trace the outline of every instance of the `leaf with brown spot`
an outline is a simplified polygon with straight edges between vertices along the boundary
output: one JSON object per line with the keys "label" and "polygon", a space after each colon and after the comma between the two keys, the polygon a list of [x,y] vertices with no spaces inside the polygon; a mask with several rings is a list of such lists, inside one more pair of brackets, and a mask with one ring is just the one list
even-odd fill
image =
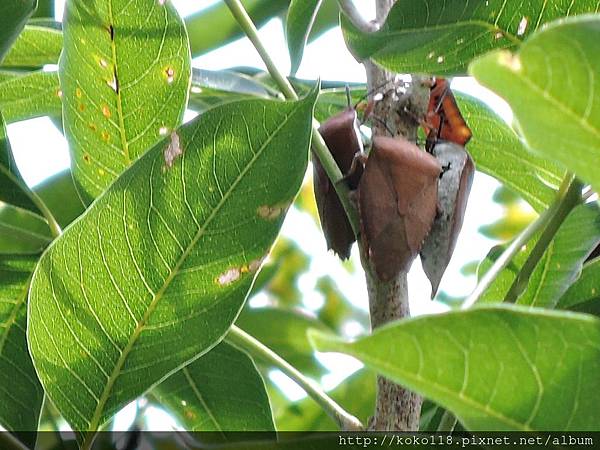
{"label": "leaf with brown spot", "polygon": [[439,182],[438,193],[438,213],[430,232],[426,238],[420,253],[423,268],[432,285],[432,299],[435,295],[442,277],[452,256],[462,225],[475,170],[475,166],[468,152],[462,147],[456,144],[448,142],[438,142],[432,152],[444,169]]}
{"label": "leaf with brown spot", "polygon": [[[186,106],[191,78],[191,65],[188,39],[183,21],[171,3],[161,4],[155,0],[72,0],[67,2],[63,27],[64,47],[59,63],[59,75],[62,92],[65,134],[70,148],[74,179],[82,197],[89,202],[99,195],[128,167],[150,148],[164,138],[163,129],[172,130],[177,128],[181,123]],[[87,151],[89,163],[82,157]]]}
{"label": "leaf with brown spot", "polygon": [[[346,214],[333,185],[318,159],[313,157],[313,177],[315,196],[322,228],[327,242],[328,249],[331,249],[343,259],[349,258],[352,245],[356,239]],[[319,130],[338,166],[343,174],[347,174],[351,168],[355,155],[362,153],[363,148],[358,129],[357,114],[355,108],[349,108],[332,117],[322,124]],[[356,190],[364,168],[359,164],[356,169],[345,181],[351,190]]]}
{"label": "leaf with brown spot", "polygon": [[435,158],[403,138],[393,138],[377,136],[374,140],[358,190],[362,234],[367,253],[379,278],[384,281],[390,281],[402,271],[408,271],[432,225],[436,214],[438,178],[441,172],[441,166]]}

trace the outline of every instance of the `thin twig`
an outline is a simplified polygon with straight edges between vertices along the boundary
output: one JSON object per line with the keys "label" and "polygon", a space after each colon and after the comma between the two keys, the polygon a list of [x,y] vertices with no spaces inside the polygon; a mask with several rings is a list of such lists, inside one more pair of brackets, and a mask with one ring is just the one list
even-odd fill
{"label": "thin twig", "polygon": [[[355,235],[359,235],[360,227],[356,210],[349,197],[349,190],[346,183],[340,182],[344,177],[326,145],[318,130],[318,123],[313,120],[312,139],[312,151],[316,155],[332,183],[344,208]],[[288,100],[297,100],[298,96],[287,78],[279,71],[262,42],[255,26],[240,0],[224,0],[227,5],[240,26],[253,44],[266,66],[270,74]]]}
{"label": "thin twig", "polygon": [[23,191],[43,215],[47,222],[50,230],[54,238],[59,237],[62,233],[60,226],[55,218],[43,200],[32,190],[19,178],[9,171],[3,171],[4,175],[6,176]]}
{"label": "thin twig", "polygon": [[508,303],[515,303],[519,297],[525,290],[528,284],[530,277],[558,230],[574,207],[581,203],[582,199],[581,192],[582,184],[572,176],[568,176],[564,183],[558,196],[558,207],[548,222],[542,234],[529,255],[527,259],[521,268],[505,297],[504,301]]}
{"label": "thin twig", "polygon": [[364,430],[363,424],[355,417],[348,413],[311,380],[307,378],[299,371],[278,355],[259,341],[233,324],[226,338],[228,342],[245,351],[268,362],[280,370],[294,381],[334,419],[343,431],[357,431]]}
{"label": "thin twig", "polygon": [[554,218],[558,211],[572,182],[572,175],[567,175],[564,180],[555,200],[535,221],[528,225],[506,249],[488,270],[479,282],[475,289],[463,303],[460,309],[468,309],[478,302],[484,293],[493,283],[500,274],[511,262],[516,255],[521,249],[525,245],[533,238],[535,234],[546,227],[550,221]]}
{"label": "thin twig", "polygon": [[7,432],[0,432],[0,448],[3,450],[28,450],[28,448],[15,438],[11,433]]}
{"label": "thin twig", "polygon": [[376,31],[378,27],[376,22],[372,22],[366,21],[357,9],[355,5],[352,0],[338,0],[338,4],[341,12],[350,20],[355,27],[364,32],[371,32]]}

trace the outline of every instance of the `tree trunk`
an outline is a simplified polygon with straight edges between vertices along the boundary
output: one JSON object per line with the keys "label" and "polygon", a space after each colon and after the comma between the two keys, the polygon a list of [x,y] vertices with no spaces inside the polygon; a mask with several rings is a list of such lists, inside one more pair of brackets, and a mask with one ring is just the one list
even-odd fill
{"label": "tree trunk", "polygon": [[[373,114],[373,135],[400,135],[414,142],[416,141],[419,117],[423,117],[426,111],[430,92],[420,77],[413,77],[412,82],[407,85],[394,74],[380,68],[370,62],[365,62],[370,95],[383,94],[383,98],[375,103]],[[422,401],[421,397],[382,377],[378,377],[378,388],[375,413],[368,428],[375,430],[396,431],[418,431]],[[367,280],[372,328],[375,329],[388,322],[405,318],[410,316],[407,286],[407,273],[401,273],[396,279],[386,283],[379,280],[368,265],[367,258],[363,258]],[[377,22],[382,24],[395,0],[377,0]],[[390,342],[389,345],[403,345],[403,342]]]}

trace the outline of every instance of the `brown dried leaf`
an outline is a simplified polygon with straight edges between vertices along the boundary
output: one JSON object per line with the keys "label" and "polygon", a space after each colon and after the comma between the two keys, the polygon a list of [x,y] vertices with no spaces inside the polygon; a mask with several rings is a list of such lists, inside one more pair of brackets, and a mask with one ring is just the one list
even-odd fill
{"label": "brown dried leaf", "polygon": [[379,278],[384,281],[389,281],[403,271],[408,271],[432,225],[436,214],[438,178],[441,172],[441,166],[435,158],[408,141],[401,138],[378,137],[374,138],[372,147],[359,187],[359,209],[362,233],[368,256]]}
{"label": "brown dried leaf", "polygon": [[444,169],[439,184],[438,191],[439,211],[429,234],[426,238],[420,254],[423,268],[432,285],[432,299],[437,291],[442,277],[451,259],[462,224],[475,170],[474,163],[467,151],[462,146],[449,142],[438,142],[432,152]]}
{"label": "brown dried leaf", "polygon": [[[317,158],[313,158],[315,196],[322,228],[328,245],[328,249],[331,249],[343,259],[349,258],[351,247],[355,239],[354,234],[344,209],[338,197],[334,187],[321,164]],[[349,108],[323,123],[319,130],[338,166],[343,174],[347,174],[357,153],[362,153],[363,148],[358,129],[357,114],[353,108]],[[345,180],[351,190],[356,189],[363,171],[362,165]]]}

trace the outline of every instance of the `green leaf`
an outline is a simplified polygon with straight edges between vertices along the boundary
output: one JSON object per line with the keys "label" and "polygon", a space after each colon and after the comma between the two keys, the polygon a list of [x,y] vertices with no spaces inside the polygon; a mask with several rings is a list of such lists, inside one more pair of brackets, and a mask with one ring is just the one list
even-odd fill
{"label": "green leaf", "polygon": [[[522,295],[519,303],[549,306],[554,307],[559,299],[576,279],[581,270],[582,264],[600,239],[598,206],[590,204],[578,206],[569,214],[546,250],[530,279],[527,289]],[[508,267],[501,271],[490,287],[485,291],[480,300],[481,303],[502,302],[541,234],[537,233],[532,240],[515,255]],[[504,250],[507,245],[501,245],[493,248],[481,263],[478,269],[478,279],[482,277]]]}
{"label": "green leaf", "polygon": [[[0,256],[0,425],[10,431],[36,431],[43,398],[43,391],[34,369],[27,347],[26,335],[27,317],[27,297],[31,276],[35,266],[37,258],[30,257]],[[33,446],[35,438],[31,433],[23,436],[26,444]]]}
{"label": "green leaf", "polygon": [[221,343],[209,352],[171,376],[154,389],[152,393],[168,411],[176,417],[187,431],[274,431],[272,413],[264,383],[252,360],[245,353],[226,343]]}
{"label": "green leaf", "polygon": [[475,61],[471,67],[472,74],[482,83],[506,99],[512,108],[523,135],[531,150],[559,162],[591,184],[597,191],[600,187],[600,178],[596,169],[600,164],[600,61],[597,57],[600,51],[600,16],[586,16],[554,23],[529,39],[515,55],[505,51],[496,52]]}
{"label": "green leaf", "polygon": [[376,331],[370,336],[348,343],[318,332],[312,332],[310,336],[317,350],[342,352],[354,356],[379,373],[451,410],[468,430],[502,431],[513,430],[532,431],[536,430],[589,431],[599,429],[600,415],[597,405],[600,401],[600,345],[600,320],[586,315],[527,308],[499,307],[480,308],[412,319],[393,323]]}
{"label": "green leaf", "polygon": [[332,331],[317,319],[296,309],[289,309],[277,307],[265,307],[263,308],[244,308],[236,322],[238,326],[278,354],[300,371],[308,375],[316,377],[322,376],[325,370],[315,357],[315,353],[308,340],[306,334],[308,329],[313,328],[325,331]]}
{"label": "green leaf", "polygon": [[8,137],[6,128],[2,114],[0,112],[0,202],[11,204],[15,206],[33,211],[37,211],[37,209],[26,191],[28,189],[19,172],[14,159]]}
{"label": "green leaf", "polygon": [[55,14],[55,9],[54,0],[38,0],[37,8],[34,14],[34,17],[54,18]]}
{"label": "green leaf", "polygon": [[518,193],[537,211],[541,211],[547,208],[553,201],[564,174],[564,169],[545,158],[529,153],[525,144],[513,130],[490,108],[479,100],[466,94],[457,92],[456,97],[462,113],[473,132],[473,137],[467,147],[475,162],[477,169],[495,178]]}
{"label": "green leaf", "polygon": [[179,125],[186,107],[191,75],[189,50],[186,32],[183,22],[170,2],[158,2],[154,0],[74,0],[67,3],[64,26],[64,50],[61,57],[59,74],[63,93],[64,130],[71,149],[74,180],[84,199],[90,200],[96,197],[126,168],[149,148]]}
{"label": "green leaf", "polygon": [[[361,369],[347,378],[335,388],[328,392],[329,396],[345,408],[344,409],[360,419],[363,423],[367,423],[375,408],[376,388],[376,378],[374,373],[368,370]],[[310,398],[307,397],[299,401],[291,403],[288,401],[282,409],[278,411],[275,417],[278,431],[339,431],[339,427],[329,416],[325,411]]]}
{"label": "green leaf", "polygon": [[598,11],[600,4],[599,0],[579,0],[575,2],[563,0],[534,0],[527,2],[508,2],[504,0],[493,0],[469,2],[462,0],[448,0],[443,2],[435,1],[397,2],[379,31],[372,33],[364,33],[354,27],[348,19],[342,16],[342,27],[347,45],[359,60],[370,58],[383,67],[398,73],[428,73],[440,75],[465,74],[469,62],[478,56],[496,48],[515,48],[528,36],[547,22],[566,16]]}
{"label": "green leaf", "polygon": [[39,67],[48,64],[57,64],[63,44],[63,37],[61,31],[47,26],[31,25],[27,25],[23,30],[1,64],[4,67],[20,68]]}
{"label": "green leaf", "polygon": [[64,228],[71,223],[84,212],[85,207],[77,192],[72,178],[71,171],[68,169],[48,178],[41,183],[35,186],[34,190],[46,205],[61,227]]}
{"label": "green leaf", "polygon": [[57,72],[32,72],[22,76],[15,77],[0,83],[0,108],[4,115],[5,119],[8,123],[43,116],[61,117],[62,112],[61,93]]}
{"label": "green leaf", "polygon": [[0,254],[14,254],[27,255],[38,254],[49,245],[53,238],[52,237],[47,222],[40,216],[28,210],[19,208],[6,204],[0,202]]}
{"label": "green leaf", "polygon": [[567,218],[550,244],[528,280],[527,289],[519,298],[517,303],[525,305],[554,308],[562,296],[576,279],[580,276],[584,262],[600,241],[600,208],[596,203],[577,206]]}
{"label": "green leaf", "polygon": [[3,0],[2,5],[2,12],[0,15],[0,61],[1,61],[25,25],[27,20],[35,10],[37,4],[37,0]]}
{"label": "green leaf", "polygon": [[305,45],[322,2],[322,0],[291,0],[286,19],[286,36],[291,63],[291,74],[295,75],[301,63]]}
{"label": "green leaf", "polygon": [[213,71],[194,68],[192,74],[192,84],[189,102],[189,107],[200,113],[218,105],[250,98],[254,97],[269,98],[277,96],[277,92],[253,79],[243,74],[231,70]]}
{"label": "green leaf", "polygon": [[29,341],[36,368],[50,398],[75,430],[95,430],[123,406],[219,342],[237,316],[259,266],[277,236],[286,211],[300,187],[307,165],[315,92],[301,102],[245,101],[214,108],[181,128],[175,134],[146,153],[111,186],[44,254],[34,276],[30,299]]}
{"label": "green leaf", "polygon": [[569,309],[588,302],[600,300],[600,259],[595,259],[584,265],[580,276],[569,288],[560,299],[556,308]]}

